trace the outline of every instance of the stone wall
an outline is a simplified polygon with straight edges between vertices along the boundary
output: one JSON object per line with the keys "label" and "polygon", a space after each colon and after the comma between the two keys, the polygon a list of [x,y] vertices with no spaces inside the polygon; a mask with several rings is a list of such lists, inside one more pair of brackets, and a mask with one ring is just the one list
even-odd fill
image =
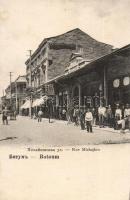
{"label": "stone wall", "polygon": [[[57,48],[59,43],[59,47],[58,49],[54,49],[53,46],[49,49],[49,57],[50,63],[48,67],[48,78],[49,80],[55,77],[56,76],[63,74],[69,62],[72,52],[80,52],[78,51],[82,50],[83,57],[88,60],[93,60],[109,53],[112,52],[112,46],[99,42],[88,35],[79,29],[75,29],[59,36],[51,38],[48,40],[50,44],[56,44]],[[71,44],[70,47],[70,48],[66,45],[64,46],[63,44]],[[75,45],[75,50],[74,48]]]}

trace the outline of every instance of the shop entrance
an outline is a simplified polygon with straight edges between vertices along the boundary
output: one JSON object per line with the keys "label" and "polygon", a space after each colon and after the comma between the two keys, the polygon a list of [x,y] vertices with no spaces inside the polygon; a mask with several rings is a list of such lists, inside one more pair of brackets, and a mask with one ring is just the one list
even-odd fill
{"label": "shop entrance", "polygon": [[128,103],[129,105],[130,103],[130,86],[125,87],[113,88],[109,86],[108,93],[108,100],[109,104],[113,105],[118,104],[123,105],[124,103],[124,105]]}

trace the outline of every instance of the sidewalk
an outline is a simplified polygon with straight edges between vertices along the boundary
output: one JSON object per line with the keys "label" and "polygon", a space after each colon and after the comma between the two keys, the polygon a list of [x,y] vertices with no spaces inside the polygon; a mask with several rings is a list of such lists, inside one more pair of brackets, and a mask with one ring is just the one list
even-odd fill
{"label": "sidewalk", "polygon": [[64,146],[85,145],[92,145],[109,144],[113,144],[130,143],[130,133],[126,133],[124,134],[114,130],[115,129],[105,128],[93,127],[93,133],[89,133],[85,130],[81,130],[80,126],[76,126],[75,127],[73,123],[67,125],[67,121],[51,119],[51,124],[47,118],[42,118],[42,122],[38,122],[38,121],[29,117],[22,116],[18,116],[16,121],[10,121],[9,119],[9,124],[8,126],[0,124],[1,133],[0,134],[0,139],[2,140],[0,144],[12,144],[12,145],[16,144],[20,145],[21,144],[32,144],[34,145],[39,144],[53,146]]}
{"label": "sidewalk", "polygon": [[[116,130],[113,128],[108,127],[106,126],[102,128],[101,128],[97,125],[95,126],[93,126],[93,130],[98,130],[110,132],[115,133],[122,133],[121,130]],[[69,123],[66,121],[65,120],[51,119],[51,123],[56,123],[54,122],[58,123],[62,123],[65,124],[69,126],[73,126],[78,128],[80,128],[80,125],[76,126],[74,126],[74,123],[73,122]],[[129,133],[130,133],[130,132],[127,128],[124,132],[124,134]],[[41,118],[45,121],[49,121],[48,118]]]}

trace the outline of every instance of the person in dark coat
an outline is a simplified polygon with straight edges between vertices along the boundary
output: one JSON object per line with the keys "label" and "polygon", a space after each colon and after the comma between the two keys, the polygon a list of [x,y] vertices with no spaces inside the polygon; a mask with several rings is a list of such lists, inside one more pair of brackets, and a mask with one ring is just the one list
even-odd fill
{"label": "person in dark coat", "polygon": [[84,130],[85,128],[85,113],[82,108],[80,111],[80,122],[81,130]]}
{"label": "person in dark coat", "polygon": [[6,125],[4,124],[8,125],[8,110],[5,108],[2,112],[2,117],[3,125]]}

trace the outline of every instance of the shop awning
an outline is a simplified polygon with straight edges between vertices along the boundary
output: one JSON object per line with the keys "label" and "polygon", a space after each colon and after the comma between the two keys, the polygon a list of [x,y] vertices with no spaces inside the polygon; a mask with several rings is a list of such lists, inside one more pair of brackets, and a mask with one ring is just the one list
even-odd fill
{"label": "shop awning", "polygon": [[19,108],[24,109],[30,108],[30,101],[28,100]]}
{"label": "shop awning", "polygon": [[33,101],[32,107],[37,107],[39,103],[38,104],[39,100],[40,99],[37,99]]}
{"label": "shop awning", "polygon": [[35,107],[40,106],[44,104],[45,104],[46,100],[47,102],[48,96],[44,95],[46,96],[41,97],[40,99],[36,99],[33,103],[32,107]]}

